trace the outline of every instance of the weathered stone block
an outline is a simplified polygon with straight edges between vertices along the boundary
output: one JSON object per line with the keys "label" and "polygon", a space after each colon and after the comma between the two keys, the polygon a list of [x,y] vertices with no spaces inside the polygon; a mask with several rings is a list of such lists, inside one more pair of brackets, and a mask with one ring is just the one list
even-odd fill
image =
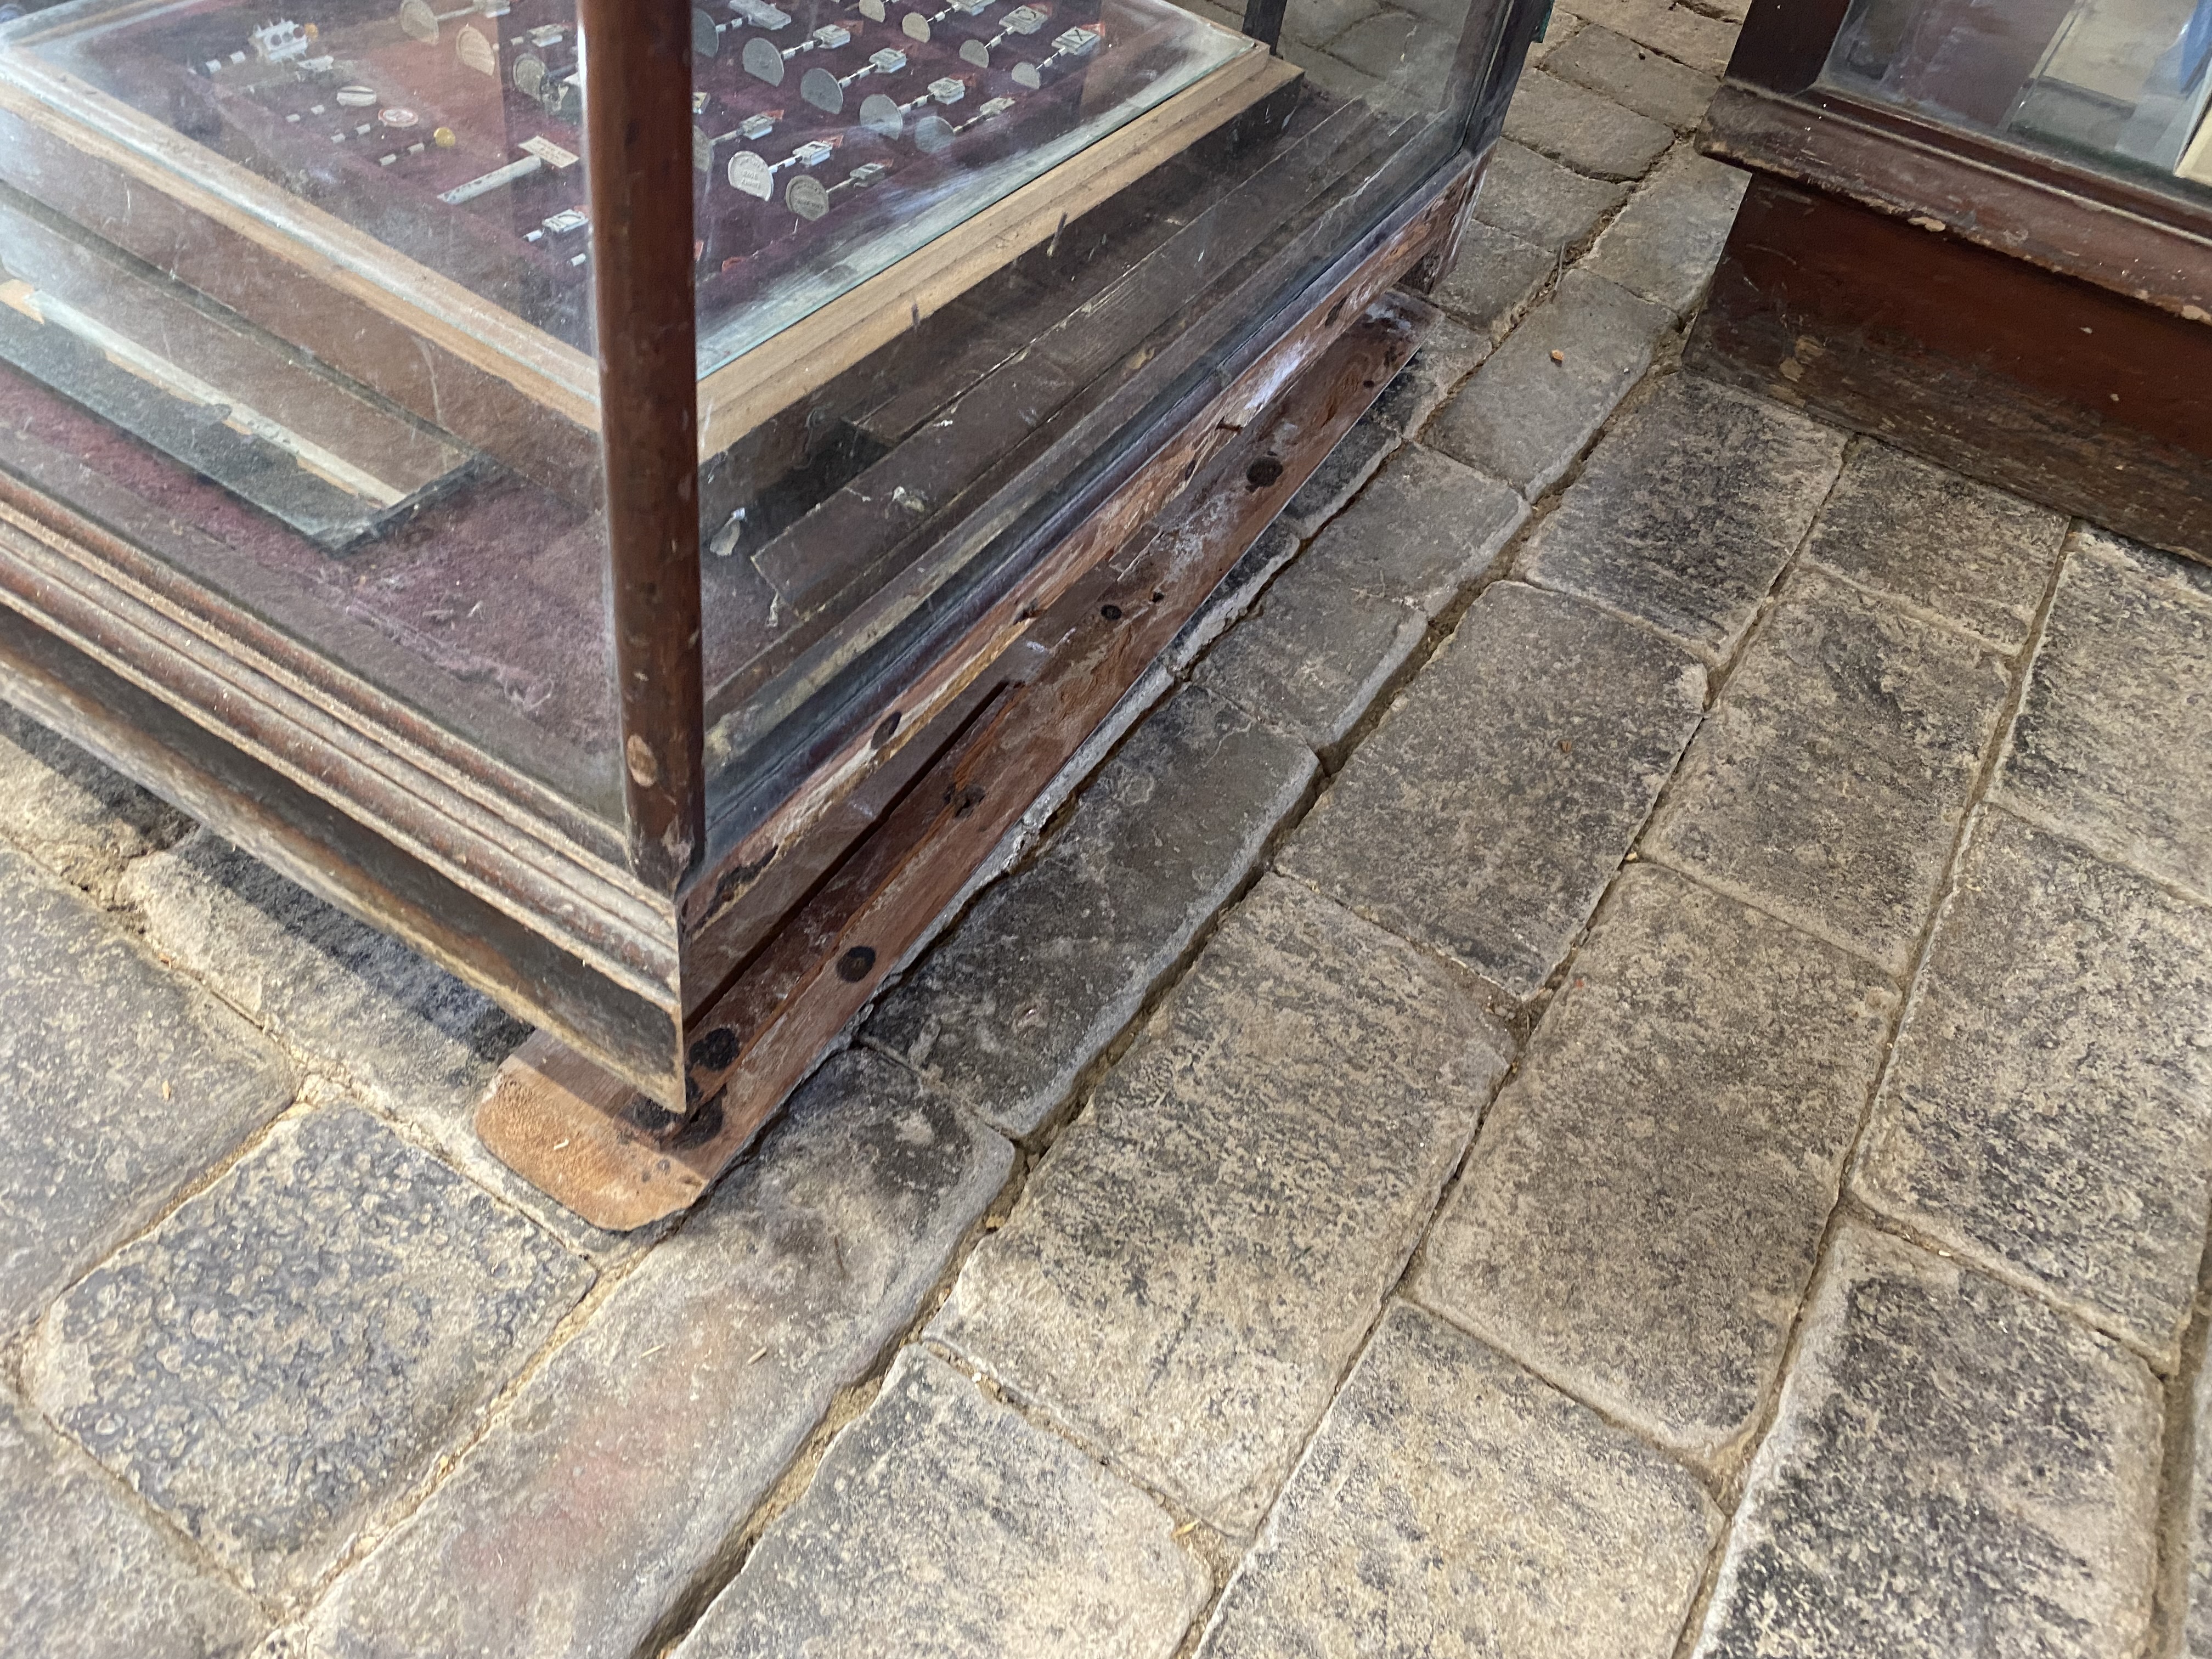
{"label": "weathered stone block", "polygon": [[1501,140],[1495,148],[1476,201],[1475,216],[1479,221],[1544,252],[1548,260],[1565,248],[1571,255],[1591,234],[1604,217],[1620,206],[1629,195],[1626,185],[1587,179],[1516,143]]}
{"label": "weathered stone block", "polygon": [[1672,323],[1671,314],[1598,276],[1577,269],[1568,273],[1552,298],[1528,315],[1431,424],[1430,444],[1511,484],[1532,499],[1563,475],[1650,362],[1656,342]]}
{"label": "weathered stone block", "polygon": [[1404,440],[1401,428],[1370,410],[1346,433],[1285,507],[1279,523],[1299,538],[1310,538],[1339,513]]}
{"label": "weathered stone block", "polygon": [[1387,1653],[1445,1659],[1668,1659],[1695,1592],[1719,1517],[1697,1482],[1680,1468],[1467,1336],[1401,1303],[1391,1309],[1324,1421],[1254,1549],[1230,1583],[1200,1650],[1200,1659],[1284,1659],[1285,1656]]}
{"label": "weathered stone block", "polygon": [[1808,1318],[1776,1423],[1757,1454],[1696,1654],[1702,1659],[1812,1659],[1855,1653],[1938,1659],[1969,1653],[2113,1659],[2141,1651],[2150,1601],[2160,1446],[2159,1392],[2142,1362],[2031,1296],[1873,1231],[1850,1226],[1841,1233]]}
{"label": "weathered stone block", "polygon": [[1519,1073],[1501,1094],[1426,1244],[1415,1294],[1629,1425],[1711,1465],[1753,1425],[1776,1378],[1880,1062],[1896,995],[1878,972],[1806,935],[1668,872],[1632,866],[1623,876],[1541,1024]]}
{"label": "weathered stone block", "polygon": [[1330,763],[1354,726],[1391,684],[1426,638],[1426,619],[1421,611],[1403,602],[1372,598],[1346,589],[1331,569],[1310,563],[1310,553],[1271,586],[1258,614],[1248,619],[1199,666],[1195,678],[1201,685],[1301,742]]}
{"label": "weathered stone block", "polygon": [[2061,553],[2067,526],[2065,517],[1869,441],[1855,448],[1815,528],[1807,556],[1844,577],[1940,615],[2009,653],[2023,646]]}
{"label": "weathered stone block", "polygon": [[1530,245],[1509,232],[1477,222],[1468,225],[1455,265],[1431,297],[1439,307],[1483,331],[1491,341],[1502,340],[1560,267],[1559,255]]}
{"label": "weathered stone block", "polygon": [[[1487,356],[1494,344],[1487,331],[1477,331],[1447,316],[1436,319],[1412,357],[1373,406],[1373,416],[1407,438],[1417,437],[1429,417]],[[1487,227],[1468,226],[1470,240],[1477,231],[1492,235]]]}
{"label": "weathered stone block", "polygon": [[1541,586],[1580,595],[1646,620],[1716,665],[1729,658],[1812,523],[1839,468],[1844,437],[1763,399],[1729,391],[1692,375],[1677,374],[1607,434],[1554,514],[1533,536],[1523,568]]}
{"label": "weathered stone block", "polygon": [[2212,1200],[2212,913],[2072,845],[1993,811],[1981,819],[1938,924],[1876,1112],[1856,1183],[1865,1199],[1970,1257],[2043,1285],[2051,1296],[2171,1364],[2189,1315]]}
{"label": "weathered stone block", "polygon": [[339,1107],[280,1126],[260,1148],[73,1288],[40,1326],[27,1366],[27,1383],[38,1406],[252,1587],[276,1597],[304,1590],[359,1526],[448,1443],[542,1344],[591,1282],[591,1269],[526,1221],[356,1109]]}
{"label": "weathered stone block", "polygon": [[1568,599],[1503,582],[1487,589],[1303,823],[1280,860],[1282,867],[1405,937],[1443,952],[1522,999],[1535,994],[1565,956],[1628,849],[1700,717],[1705,677],[1693,659],[1644,629]]}
{"label": "weathered stone block", "polygon": [[1085,1454],[985,1396],[969,1379],[917,1346],[901,1353],[874,1404],[835,1441],[799,1504],[768,1528],[739,1574],[677,1651],[677,1659],[891,1659],[925,1653],[949,1659],[1165,1659],[1173,1653],[1210,1592],[1206,1570],[1174,1542],[1172,1519],[1149,1498],[1100,1468]]}
{"label": "weathered stone block", "polygon": [[1747,173],[1685,150],[1662,163],[1601,235],[1586,262],[1588,268],[1686,319],[1701,302],[1721,257],[1748,181]]}
{"label": "weathered stone block", "polygon": [[601,1255],[626,1249],[621,1239],[592,1227],[523,1181],[486,1152],[473,1133],[473,1112],[500,1063],[527,1031],[487,998],[396,939],[345,915],[254,858],[204,830],[170,851],[137,862],[123,879],[122,894],[142,915],[149,939],[279,1039],[346,1082],[368,1103],[424,1134],[445,1158],[563,1237]]}
{"label": "weathered stone block", "polygon": [[930,1086],[1018,1137],[1033,1132],[1063,1105],[1084,1071],[1129,1024],[1150,991],[1255,868],[1270,836],[1304,797],[1316,768],[1306,749],[1202,688],[1184,690],[1145,722],[1086,789],[1065,826],[1031,863],[984,892],[951,934],[887,997],[866,1029],[867,1041],[906,1060]]}
{"label": "weathered stone block", "polygon": [[1720,21],[1670,0],[1577,0],[1577,13],[1587,21],[1668,56],[1711,77],[1724,74],[1738,32],[1737,25]]}
{"label": "weathered stone block", "polygon": [[1632,41],[1608,28],[1592,26],[1577,29],[1571,39],[1544,58],[1545,66],[1550,74],[1601,95],[1614,103],[1687,133],[1698,126],[1719,84],[1714,76],[1691,70]]}
{"label": "weathered stone block", "polygon": [[234,1013],[157,964],[108,917],[11,847],[0,848],[0,1333],[27,1324],[54,1294],[153,1219],[186,1184],[286,1108],[294,1089],[291,1070],[281,1056]]}
{"label": "weathered stone block", "polygon": [[0,702],[0,831],[64,880],[107,901],[126,862],[182,839],[193,827],[190,819],[9,705]]}
{"label": "weathered stone block", "polygon": [[1513,489],[1430,448],[1411,444],[1400,451],[1351,507],[1322,532],[1299,562],[1299,568],[1324,571],[1344,591],[1367,598],[1402,602],[1432,617],[1448,609],[1470,585],[1488,573],[1505,544],[1528,517],[1528,506]]}
{"label": "weathered stone block", "polygon": [[211,1577],[190,1559],[185,1550],[88,1462],[0,1392],[0,1513],[9,1516],[5,1548],[0,1548],[0,1650],[23,1659],[242,1659],[266,1631],[268,1620],[238,1589]]}
{"label": "weathered stone block", "polygon": [[1743,654],[1655,823],[1648,850],[1739,897],[1873,961],[1899,979],[1909,971],[2008,687],[2005,665],[1986,649],[1812,572],[1794,576],[1764,631]]}
{"label": "weathered stone block", "polygon": [[1508,1036],[1448,968],[1291,883],[1268,878],[1239,907],[1031,1179],[1011,1220],[972,1255],[931,1332],[1123,1468],[1233,1533],[1247,1533],[1259,1521],[1381,1306],[1507,1060]]}
{"label": "weathered stone block", "polygon": [[1539,69],[1522,75],[1506,114],[1504,136],[1586,175],[1612,180],[1638,179],[1674,141],[1672,129],[1570,82],[1559,80]]}
{"label": "weathered stone block", "polygon": [[505,1651],[553,1659],[631,1655],[744,1524],[826,1411],[836,1390],[858,1381],[906,1327],[973,1222],[1003,1187],[1013,1156],[1006,1143],[926,1094],[902,1068],[863,1050],[836,1055],[798,1092],[764,1140],[686,1225],[632,1272],[584,1328],[546,1361],[459,1468],[395,1534],[337,1586],[318,1611],[315,1650],[335,1659],[412,1659]]}
{"label": "weathered stone block", "polygon": [[2000,797],[2032,816],[2092,844],[2110,857],[2212,901],[2212,569],[2090,531],[2081,535],[2060,582],[1999,781]]}

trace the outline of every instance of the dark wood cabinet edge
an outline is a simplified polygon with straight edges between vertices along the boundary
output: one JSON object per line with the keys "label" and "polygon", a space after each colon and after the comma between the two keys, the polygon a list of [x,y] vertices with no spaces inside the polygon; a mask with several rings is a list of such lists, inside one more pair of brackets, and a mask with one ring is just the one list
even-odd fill
{"label": "dark wood cabinet edge", "polygon": [[403,743],[350,726],[307,688],[295,688],[220,636],[211,636],[94,558],[52,535],[40,536],[0,506],[0,602],[129,681],[182,710],[194,727],[380,830],[383,837],[485,902],[526,920],[607,977],[631,984],[641,994],[675,1001],[676,960],[670,911],[605,866],[588,863],[556,835],[532,836],[416,764]]}
{"label": "dark wood cabinet edge", "polygon": [[1863,206],[2152,305],[2194,323],[2212,323],[2212,210],[2031,152],[1837,96],[1788,96],[1731,81],[1714,97],[1698,137],[1702,151],[1717,159],[1846,198]]}
{"label": "dark wood cabinet edge", "polygon": [[590,94],[586,102],[591,213],[591,265],[595,307],[618,730],[629,866],[641,882],[672,896],[694,864],[704,841],[702,607],[691,125],[689,108],[693,14],[689,0],[580,0],[580,48],[589,52]]}

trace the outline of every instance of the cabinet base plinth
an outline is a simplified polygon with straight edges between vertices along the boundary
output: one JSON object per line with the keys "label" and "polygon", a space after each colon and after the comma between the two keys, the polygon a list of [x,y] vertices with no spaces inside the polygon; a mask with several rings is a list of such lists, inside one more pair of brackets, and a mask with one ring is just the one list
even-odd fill
{"label": "cabinet base plinth", "polygon": [[[1249,425],[1220,427],[1193,476],[1162,514],[1070,586],[983,676],[991,689],[939,738],[933,759],[704,1012],[686,1024],[691,1109],[669,1114],[550,1036],[536,1035],[502,1066],[477,1115],[478,1136],[507,1165],[593,1224],[617,1231],[642,1226],[694,1203],[883,988],[884,980],[921,947],[1004,836],[1401,368],[1437,313],[1422,301],[1395,293],[1370,306]],[[1415,246],[1379,277],[1392,280],[1425,249]]]}

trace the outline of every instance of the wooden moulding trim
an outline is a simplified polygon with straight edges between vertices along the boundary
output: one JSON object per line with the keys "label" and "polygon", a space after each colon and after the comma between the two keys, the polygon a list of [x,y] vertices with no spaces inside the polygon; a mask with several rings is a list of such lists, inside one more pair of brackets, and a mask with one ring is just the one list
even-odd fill
{"label": "wooden moulding trim", "polygon": [[240,750],[296,785],[366,820],[396,845],[483,902],[533,927],[606,977],[653,1001],[673,1002],[676,972],[672,915],[543,842],[527,842],[515,824],[488,815],[433,777],[422,775],[374,737],[364,738],[226,646],[206,640],[191,623],[116,574],[80,557],[37,523],[0,502],[0,599],[124,679],[217,731]]}
{"label": "wooden moulding trim", "polygon": [[[1165,455],[1158,470],[1187,489],[1181,512],[1132,530],[1124,556],[1088,566],[1024,633],[1048,653],[1046,668],[1027,683],[1004,679],[865,838],[801,905],[714,1006],[686,1027],[692,1110],[658,1114],[548,1041],[532,1042],[501,1068],[477,1115],[478,1136],[506,1164],[595,1224],[619,1231],[646,1224],[696,1200],[927,931],[1048,780],[1393,378],[1436,312],[1413,301],[1380,319],[1328,301],[1297,331],[1309,373],[1289,386],[1268,418],[1204,446],[1210,463],[1193,477]],[[1403,270],[1425,252],[1425,240],[1379,255],[1362,273]],[[1250,470],[1261,456],[1280,462],[1271,476]],[[1449,214],[1423,220],[1432,234],[1449,226]]]}
{"label": "wooden moulding trim", "polygon": [[775,813],[723,856],[711,877],[696,883],[678,902],[687,938],[742,896],[743,885],[724,879],[724,872],[765,869],[781,848],[804,833],[852,788],[860,777],[921,731],[1073,583],[1160,508],[1164,501],[1334,341],[1337,334],[1413,266],[1439,233],[1449,233],[1474,191],[1480,168],[1473,159],[1462,158],[1431,183],[1429,198],[1375,253],[1308,306],[1300,322],[1164,446],[1164,463],[1146,468],[1106,499],[891,703],[899,722],[889,742],[878,744],[872,729],[858,733]]}
{"label": "wooden moulding trim", "polygon": [[503,846],[518,836],[573,856],[586,872],[586,887],[605,884],[648,906],[656,896],[633,880],[619,858],[619,836],[557,793],[375,689],[333,661],[125,538],[107,532],[54,499],[0,473],[0,507],[49,548],[104,582],[113,582],[219,653],[234,658],[367,740],[370,754],[392,757],[400,778],[423,773],[447,791],[483,808]]}
{"label": "wooden moulding trim", "polygon": [[860,284],[848,294],[701,379],[700,455],[709,458],[964,293],[975,283],[1051,237],[1066,222],[1184,150],[1200,137],[1302,72],[1254,45],[1196,83],[975,216],[959,228]]}
{"label": "wooden moulding trim", "polygon": [[1700,145],[1711,156],[1837,195],[1932,232],[1941,232],[2200,323],[2212,322],[2212,236],[2159,216],[2170,203],[2115,180],[2081,178],[2047,158],[1828,96],[1815,103],[1731,82],[1724,86],[1710,107]]}
{"label": "wooden moulding trim", "polygon": [[20,52],[0,52],[0,106],[301,268],[312,280],[346,293],[586,428],[598,429],[598,375],[594,359],[338,220],[84,83]]}

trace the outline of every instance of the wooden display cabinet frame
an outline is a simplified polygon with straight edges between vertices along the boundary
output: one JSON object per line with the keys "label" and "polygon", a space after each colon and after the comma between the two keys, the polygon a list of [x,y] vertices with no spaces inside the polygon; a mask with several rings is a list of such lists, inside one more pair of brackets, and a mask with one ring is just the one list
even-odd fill
{"label": "wooden display cabinet frame", "polygon": [[[582,0],[590,57],[591,236],[601,337],[626,344],[599,362],[623,813],[612,826],[444,728],[49,491],[0,473],[0,692],[339,907],[399,936],[539,1028],[489,1097],[479,1126],[494,1151],[581,1214],[607,1227],[636,1226],[695,1199],[917,944],[1012,824],[1404,362],[1432,313],[1393,289],[1429,287],[1447,270],[1540,12],[1539,0],[1475,0],[1451,70],[1459,143],[1420,173],[1392,174],[1386,151],[1359,164],[1392,207],[1333,197],[1193,294],[1181,283],[1165,347],[1136,354],[1022,447],[998,447],[950,537],[994,524],[989,572],[895,654],[870,656],[860,690],[744,775],[747,793],[709,823],[698,500],[701,447],[691,301],[691,161],[688,100],[660,95],[689,82],[690,0]],[[1074,446],[1094,462],[1064,488],[1052,468]],[[1264,98],[1247,119],[1276,121]]]}
{"label": "wooden display cabinet frame", "polygon": [[2212,423],[2204,412],[2212,375],[2212,204],[2183,187],[2112,173],[1819,84],[1850,0],[1755,0],[1699,139],[1705,152],[1754,174],[1686,356],[1698,367],[2041,501],[2171,550],[2212,556]]}

